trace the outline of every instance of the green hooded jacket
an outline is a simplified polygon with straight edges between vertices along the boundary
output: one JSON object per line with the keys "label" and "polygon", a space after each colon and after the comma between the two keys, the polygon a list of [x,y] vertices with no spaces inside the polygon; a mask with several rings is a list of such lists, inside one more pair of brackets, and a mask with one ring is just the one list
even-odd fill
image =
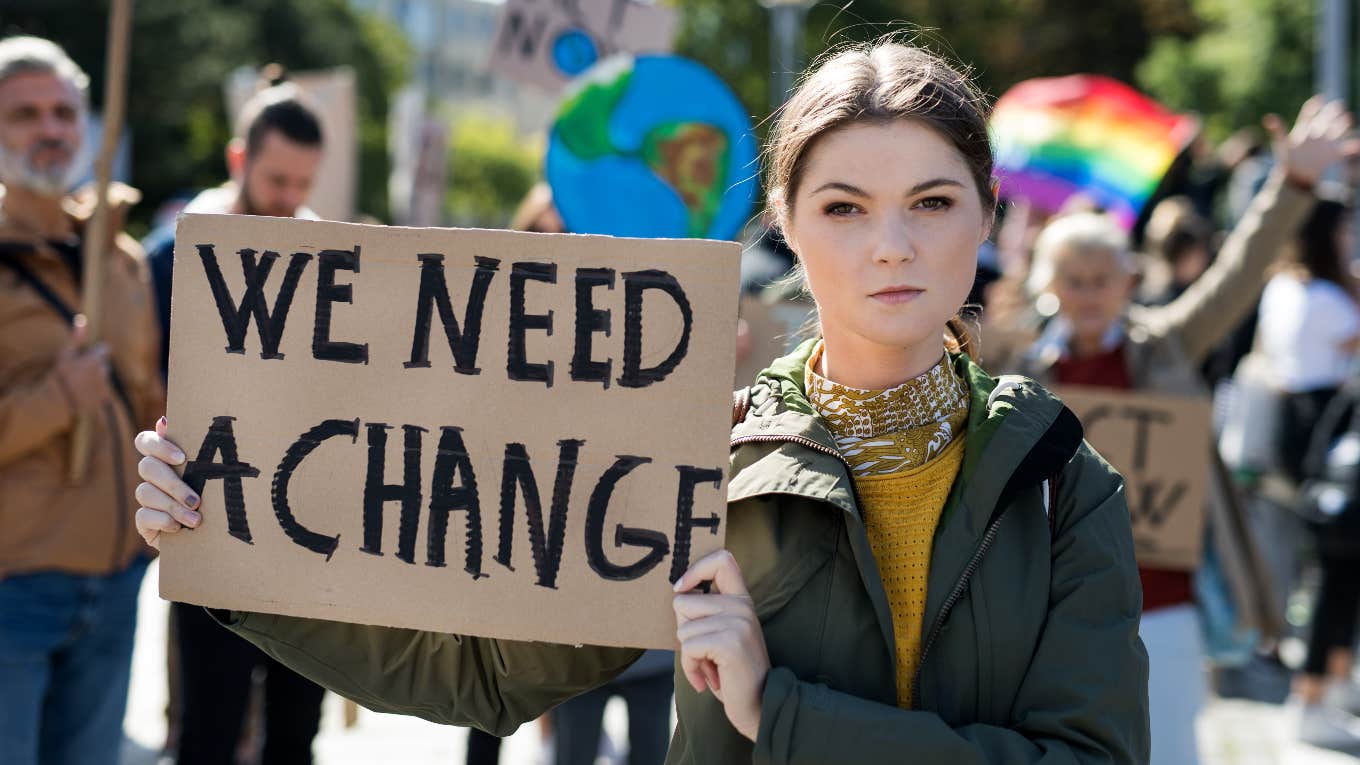
{"label": "green hooded jacket", "polygon": [[[1146,653],[1138,637],[1141,597],[1122,479],[1081,440],[1077,419],[1040,386],[1021,378],[993,379],[962,354],[952,359],[972,392],[965,459],[936,533],[929,576],[922,653],[912,711],[896,706],[894,624],[858,509],[851,477],[826,427],[803,395],[803,369],[814,345],[810,341],[766,370],[751,389],[751,408],[733,428],[727,545],[741,566],[763,628],[772,667],[766,679],[758,738],[754,744],[734,730],[714,696],[695,693],[677,669],[678,724],[667,763],[837,763],[1147,763],[1149,754]],[[610,680],[642,654],[637,650],[499,640],[268,615],[218,612],[228,627],[316,682],[375,711],[410,714],[440,723],[472,725],[502,736],[566,699]]]}

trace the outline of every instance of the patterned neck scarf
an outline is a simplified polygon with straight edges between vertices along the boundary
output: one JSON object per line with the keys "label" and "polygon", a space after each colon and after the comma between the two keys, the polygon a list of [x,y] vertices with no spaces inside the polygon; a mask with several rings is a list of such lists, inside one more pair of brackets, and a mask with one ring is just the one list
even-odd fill
{"label": "patterned neck scarf", "polygon": [[969,405],[968,386],[956,373],[947,355],[926,373],[888,390],[876,391],[853,388],[830,381],[816,371],[824,351],[820,343],[809,360],[805,372],[806,397],[827,423],[841,451],[857,476],[890,474],[919,467],[943,451],[965,429]]}

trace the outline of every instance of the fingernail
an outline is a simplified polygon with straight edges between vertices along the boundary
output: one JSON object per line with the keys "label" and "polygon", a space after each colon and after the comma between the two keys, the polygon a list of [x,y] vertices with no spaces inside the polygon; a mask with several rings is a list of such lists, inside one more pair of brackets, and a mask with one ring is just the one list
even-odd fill
{"label": "fingernail", "polygon": [[175,460],[177,464],[185,461],[186,457],[182,451],[176,450],[170,456]]}
{"label": "fingernail", "polygon": [[161,416],[158,421],[157,425],[164,428],[168,424],[165,416]]}
{"label": "fingernail", "polygon": [[199,503],[199,497],[191,493],[186,498],[186,503],[190,508],[196,507]]}
{"label": "fingernail", "polygon": [[673,585],[673,592],[679,592],[681,589],[681,585],[683,581],[683,578],[677,580]]}
{"label": "fingernail", "polygon": [[195,512],[190,511],[186,515],[187,520],[189,521],[191,526],[195,527],[201,523],[201,515]]}

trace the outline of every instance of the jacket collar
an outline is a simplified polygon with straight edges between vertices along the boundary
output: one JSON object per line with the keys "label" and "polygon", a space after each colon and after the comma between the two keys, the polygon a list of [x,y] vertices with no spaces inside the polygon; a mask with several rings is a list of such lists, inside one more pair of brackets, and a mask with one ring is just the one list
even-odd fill
{"label": "jacket collar", "polygon": [[[751,392],[751,407],[744,419],[732,427],[733,471],[730,496],[733,501],[765,493],[799,495],[832,503],[857,516],[851,477],[829,429],[804,396],[802,373],[817,341],[809,340],[762,372]],[[1014,473],[1054,425],[1065,408],[1059,400],[1030,379],[1010,376],[995,379],[962,353],[950,357],[969,388],[971,398],[964,461],[948,506],[960,505],[971,511],[965,521],[971,532],[980,535]]]}
{"label": "jacket collar", "polygon": [[[119,182],[112,182],[107,189],[109,248],[117,247],[117,236],[123,229],[129,210],[140,201],[141,195],[137,189]],[[61,205],[64,212],[74,225],[77,235],[82,236],[91,220],[96,206],[97,197],[93,184],[86,184],[62,199]],[[34,255],[41,258],[56,258],[56,254],[46,241],[28,231],[9,224],[0,216],[0,241],[19,243],[30,248]],[[5,195],[4,187],[0,184],[0,200]]]}

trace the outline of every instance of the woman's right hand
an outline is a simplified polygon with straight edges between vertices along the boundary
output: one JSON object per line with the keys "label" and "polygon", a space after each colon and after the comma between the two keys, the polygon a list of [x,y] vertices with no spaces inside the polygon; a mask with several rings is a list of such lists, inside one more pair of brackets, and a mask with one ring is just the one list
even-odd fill
{"label": "woman's right hand", "polygon": [[166,421],[163,416],[157,422],[154,431],[143,431],[135,437],[135,448],[144,456],[137,468],[143,482],[137,486],[135,494],[139,507],[135,516],[137,530],[149,546],[159,549],[159,538],[162,533],[175,533],[184,527],[195,528],[201,523],[201,515],[195,511],[201,500],[171,467],[185,463],[184,452],[166,437]]}

